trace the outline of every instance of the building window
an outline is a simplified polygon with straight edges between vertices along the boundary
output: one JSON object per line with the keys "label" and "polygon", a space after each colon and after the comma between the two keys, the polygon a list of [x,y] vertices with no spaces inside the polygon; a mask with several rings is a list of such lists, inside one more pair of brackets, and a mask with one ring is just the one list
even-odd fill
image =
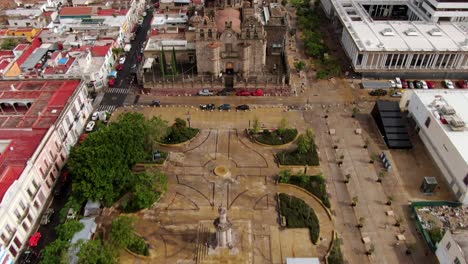
{"label": "building window", "polygon": [[5,242],[7,241],[7,238],[5,234],[3,232],[0,236],[0,237],[4,243]]}
{"label": "building window", "polygon": [[17,209],[14,211],[14,213],[18,220],[21,219],[21,215]]}
{"label": "building window", "polygon": [[43,171],[42,167],[39,168],[42,178],[46,177],[45,176],[44,169]]}
{"label": "building window", "polygon": [[39,207],[40,207],[38,202],[36,201],[34,201],[34,205],[35,209],[39,209]]}
{"label": "building window", "polygon": [[460,260],[459,260],[457,256],[454,261],[454,264],[461,264]]}
{"label": "building window", "polygon": [[10,246],[9,250],[10,252],[13,256],[14,257],[16,257],[18,252],[17,251],[13,246]]}
{"label": "building window", "polygon": [[19,201],[21,202],[19,203],[21,208],[24,210],[26,209],[26,207],[23,201]]}
{"label": "building window", "polygon": [[428,117],[425,122],[425,126],[428,128],[430,124],[431,120],[430,117]]}
{"label": "building window", "polygon": [[468,173],[464,178],[463,183],[464,181],[465,186],[468,186]]}
{"label": "building window", "polygon": [[32,217],[28,214],[26,218],[27,218],[30,223],[34,222],[33,221]]}
{"label": "building window", "polygon": [[29,188],[28,187],[27,192],[31,199],[33,198],[33,194]]}
{"label": "building window", "polygon": [[9,225],[8,224],[5,226],[5,230],[11,235],[13,234],[13,231]]}
{"label": "building window", "polygon": [[16,236],[13,241],[14,241],[14,244],[18,247],[16,248],[21,248],[22,245],[20,241]]}
{"label": "building window", "polygon": [[451,246],[451,242],[448,242],[446,245],[446,249],[449,250],[450,250]]}
{"label": "building window", "polygon": [[37,183],[35,179],[34,180],[33,178],[32,183],[36,190],[39,189],[39,185]]}
{"label": "building window", "polygon": [[26,233],[27,231],[28,233],[29,227],[29,225],[25,222],[23,222],[22,227]]}

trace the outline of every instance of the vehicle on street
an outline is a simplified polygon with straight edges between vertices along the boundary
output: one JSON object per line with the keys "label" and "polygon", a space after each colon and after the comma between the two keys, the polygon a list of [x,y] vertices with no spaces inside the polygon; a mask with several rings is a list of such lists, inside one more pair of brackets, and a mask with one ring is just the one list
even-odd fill
{"label": "vehicle on street", "polygon": [[118,64],[116,68],[116,70],[121,71],[123,70],[124,66],[123,64]]}
{"label": "vehicle on street", "polygon": [[389,83],[391,88],[396,88],[396,84],[394,80],[390,80]]}
{"label": "vehicle on street", "polygon": [[200,96],[213,96],[214,94],[213,92],[208,89],[204,89],[198,92],[199,97]]}
{"label": "vehicle on street", "polygon": [[112,78],[109,78],[108,83],[109,87],[114,87],[116,82],[116,79],[114,77],[110,77]]}
{"label": "vehicle on street", "polygon": [[88,132],[92,132],[95,126],[95,122],[94,121],[90,121],[86,126],[85,131]]}
{"label": "vehicle on street", "polygon": [[455,88],[453,82],[450,80],[446,79],[444,82],[446,88],[450,89],[454,89]]}
{"label": "vehicle on street", "polygon": [[118,62],[120,64],[124,64],[126,59],[125,57],[121,57]]}
{"label": "vehicle on street", "polygon": [[54,210],[52,208],[48,208],[44,213],[42,216],[40,223],[42,225],[46,225],[50,222],[51,218],[54,213]]}
{"label": "vehicle on street", "polygon": [[408,88],[410,89],[414,89],[415,87],[412,81],[408,81],[407,84],[408,82]]}
{"label": "vehicle on street", "polygon": [[32,250],[27,249],[23,254],[24,257],[23,258],[22,263],[31,263],[36,262],[38,255]]}
{"label": "vehicle on street", "polygon": [[160,107],[161,105],[160,101],[158,100],[153,100],[150,104],[150,106]]}
{"label": "vehicle on street", "polygon": [[426,82],[427,81],[421,80],[420,81],[422,88],[423,89],[428,89],[429,88]]}
{"label": "vehicle on street", "polygon": [[99,112],[93,112],[92,117],[91,115],[91,120],[95,121],[99,119]]}
{"label": "vehicle on street", "polygon": [[216,94],[219,96],[228,96],[228,92],[223,90],[221,91],[220,91]]}
{"label": "vehicle on street", "polygon": [[402,84],[402,88],[406,89],[409,88],[409,85],[407,81],[403,79],[402,81],[401,79]]}
{"label": "vehicle on street", "polygon": [[429,89],[433,89],[437,87],[436,86],[435,82],[431,81],[426,81],[427,85]]}
{"label": "vehicle on street", "polygon": [[402,82],[400,78],[398,77],[396,77],[395,80],[395,84],[396,88],[402,89],[400,88],[404,87],[402,86]]}
{"label": "vehicle on street", "polygon": [[246,104],[242,105],[238,105],[236,108],[236,110],[245,110],[243,111],[248,110],[250,109],[249,105],[244,105]]}
{"label": "vehicle on street", "polygon": [[215,109],[215,105],[213,104],[200,104],[199,106],[201,110],[213,110]]}
{"label": "vehicle on street", "polygon": [[456,83],[459,88],[463,88],[464,89],[468,88],[468,81],[466,80],[460,80],[456,82]]}
{"label": "vehicle on street", "polygon": [[231,109],[231,105],[229,104],[223,104],[219,106],[218,109],[221,110],[230,110]]}
{"label": "vehicle on street", "polygon": [[391,96],[392,97],[402,97],[403,93],[399,91],[394,92]]}
{"label": "vehicle on street", "polygon": [[255,96],[264,96],[264,93],[262,89],[257,89],[250,95]]}
{"label": "vehicle on street", "polygon": [[241,91],[243,90],[239,91],[235,94],[238,96],[250,96],[251,94],[251,93],[247,91]]}
{"label": "vehicle on street", "polygon": [[416,89],[421,89],[422,87],[422,83],[419,81],[416,80],[413,82]]}
{"label": "vehicle on street", "polygon": [[143,12],[143,17],[146,17],[147,16],[147,12],[145,12],[147,11]]}

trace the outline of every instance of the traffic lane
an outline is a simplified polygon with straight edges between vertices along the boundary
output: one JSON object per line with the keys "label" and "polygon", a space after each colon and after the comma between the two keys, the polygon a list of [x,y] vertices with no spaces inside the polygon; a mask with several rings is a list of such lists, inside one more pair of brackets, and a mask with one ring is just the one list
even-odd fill
{"label": "traffic lane", "polygon": [[101,102],[101,105],[109,105],[122,106],[126,98],[127,94],[113,93],[105,93]]}
{"label": "traffic lane", "polygon": [[[153,100],[157,100],[161,102],[161,105],[188,105],[197,106],[200,104],[207,104],[212,103],[218,105],[226,103],[235,105],[250,104],[268,105],[271,104],[282,104],[286,105],[295,104],[305,104],[309,98],[297,97],[292,97],[260,96],[254,97],[256,96],[189,96],[185,97],[173,96],[162,96],[144,95],[140,95],[137,105],[150,105]],[[308,101],[313,102],[313,99]]]}

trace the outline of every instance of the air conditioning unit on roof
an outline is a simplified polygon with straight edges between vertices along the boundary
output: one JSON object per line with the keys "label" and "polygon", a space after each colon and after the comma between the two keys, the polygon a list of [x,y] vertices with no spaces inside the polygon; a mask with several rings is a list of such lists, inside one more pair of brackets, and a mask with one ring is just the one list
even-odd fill
{"label": "air conditioning unit on roof", "polygon": [[441,109],[442,113],[445,115],[454,115],[456,112],[454,108],[452,106],[448,105],[444,105]]}
{"label": "air conditioning unit on roof", "polygon": [[449,125],[453,131],[464,131],[465,129],[465,123],[459,116],[455,115],[450,115],[452,116],[445,117],[446,120]]}

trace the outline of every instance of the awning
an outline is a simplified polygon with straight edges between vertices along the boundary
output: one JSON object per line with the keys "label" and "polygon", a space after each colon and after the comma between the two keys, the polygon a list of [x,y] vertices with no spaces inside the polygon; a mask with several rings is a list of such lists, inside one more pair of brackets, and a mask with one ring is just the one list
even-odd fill
{"label": "awning", "polygon": [[117,77],[117,71],[111,71],[109,75],[109,77],[115,77],[113,78]]}
{"label": "awning", "polygon": [[152,66],[154,62],[154,58],[147,58],[145,61],[144,66],[143,64],[143,69],[150,69]]}

